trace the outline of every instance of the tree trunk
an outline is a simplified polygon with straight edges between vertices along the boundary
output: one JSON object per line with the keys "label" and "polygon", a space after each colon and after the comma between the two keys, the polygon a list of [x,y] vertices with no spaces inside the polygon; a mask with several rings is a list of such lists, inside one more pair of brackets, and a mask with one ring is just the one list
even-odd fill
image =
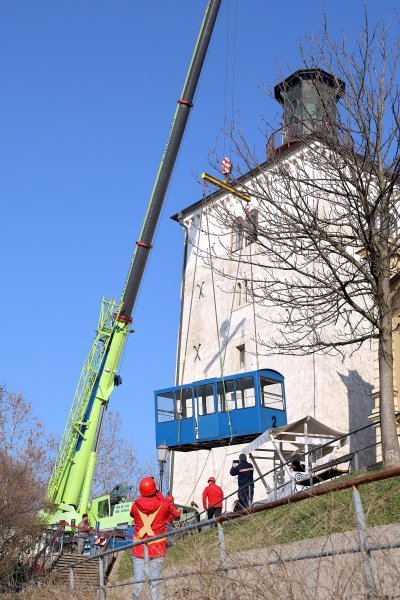
{"label": "tree trunk", "polygon": [[394,407],[393,374],[393,356],[392,333],[392,316],[391,311],[385,300],[390,297],[389,292],[389,278],[385,277],[382,283],[382,293],[381,298],[384,298],[382,316],[382,325],[379,337],[379,374],[380,396],[380,411],[383,461],[385,468],[388,468],[400,465],[400,453]]}

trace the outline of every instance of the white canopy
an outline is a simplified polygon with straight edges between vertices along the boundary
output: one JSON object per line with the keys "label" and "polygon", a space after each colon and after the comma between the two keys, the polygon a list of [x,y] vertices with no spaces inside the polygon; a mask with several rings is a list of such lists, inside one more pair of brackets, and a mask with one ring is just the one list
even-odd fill
{"label": "white canopy", "polygon": [[[243,448],[242,453],[249,454],[261,446],[269,441],[281,443],[288,443],[302,450],[307,446],[309,451],[326,444],[330,444],[322,449],[322,455],[328,454],[332,452],[332,447],[340,447],[346,443],[346,437],[336,442],[333,441],[347,434],[333,429],[309,415],[295,422],[277,428],[269,429]],[[328,443],[335,442],[332,444]]]}

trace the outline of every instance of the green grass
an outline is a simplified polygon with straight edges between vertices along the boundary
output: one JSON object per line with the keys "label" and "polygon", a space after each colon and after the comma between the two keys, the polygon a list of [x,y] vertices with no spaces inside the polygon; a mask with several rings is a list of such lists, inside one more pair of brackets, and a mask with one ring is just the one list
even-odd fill
{"label": "green grass", "polygon": [[117,581],[123,581],[129,579],[133,577],[133,573],[132,558],[131,551],[127,551],[121,554],[120,561],[118,565],[118,569],[116,577]]}
{"label": "green grass", "polygon": [[[315,498],[280,507],[229,522],[224,528],[227,549],[230,553],[259,548],[312,538],[316,538],[355,529],[355,516],[351,489],[331,493]],[[369,527],[400,522],[400,476],[362,486],[359,489],[365,514],[366,522]],[[217,539],[216,528],[206,530],[199,534],[194,534],[174,543],[167,553],[166,566],[195,564],[199,555],[217,556]],[[126,579],[132,576],[132,566],[130,554],[126,553],[119,565],[118,580]]]}
{"label": "green grass", "polygon": [[[355,516],[351,489],[333,493],[273,509],[230,522],[224,528],[227,549],[232,552],[254,549],[277,544],[283,544],[310,538],[315,538],[355,529]],[[362,486],[359,489],[364,509],[367,527],[400,522],[400,477],[398,477]],[[208,546],[212,555],[217,544],[216,531],[210,529],[196,536],[191,536],[173,545],[168,554],[168,564],[176,564],[187,560],[192,550],[201,545]]]}

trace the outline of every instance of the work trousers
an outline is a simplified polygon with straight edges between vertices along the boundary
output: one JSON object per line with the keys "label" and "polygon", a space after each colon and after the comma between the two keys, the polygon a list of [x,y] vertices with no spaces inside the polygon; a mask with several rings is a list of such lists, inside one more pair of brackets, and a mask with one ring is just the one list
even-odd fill
{"label": "work trousers", "polygon": [[77,540],[77,548],[78,554],[82,555],[84,552],[84,548],[86,540],[86,538],[80,537],[78,537]]}
{"label": "work trousers", "polygon": [[158,588],[159,582],[162,578],[162,569],[164,557],[153,558],[149,558],[148,564],[146,565],[144,558],[140,558],[132,557],[133,559],[134,572],[133,599],[138,600],[140,599],[144,581],[149,580],[150,581],[151,595],[151,600],[158,600]]}
{"label": "work trousers", "polygon": [[222,508],[220,507],[211,507],[207,509],[207,517],[208,519],[212,519],[221,515],[222,513]]}
{"label": "work trousers", "polygon": [[251,485],[246,486],[238,491],[238,498],[239,510],[242,510],[246,508],[250,507],[253,501],[254,489],[254,484],[249,484]]}

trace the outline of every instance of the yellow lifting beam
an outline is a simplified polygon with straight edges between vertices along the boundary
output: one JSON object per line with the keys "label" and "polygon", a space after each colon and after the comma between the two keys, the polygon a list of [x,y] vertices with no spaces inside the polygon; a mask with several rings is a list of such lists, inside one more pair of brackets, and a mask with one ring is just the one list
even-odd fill
{"label": "yellow lifting beam", "polygon": [[225,182],[218,179],[206,173],[201,174],[202,179],[209,182],[218,187],[222,188],[245,201],[250,203],[251,197],[250,195],[240,191]]}

